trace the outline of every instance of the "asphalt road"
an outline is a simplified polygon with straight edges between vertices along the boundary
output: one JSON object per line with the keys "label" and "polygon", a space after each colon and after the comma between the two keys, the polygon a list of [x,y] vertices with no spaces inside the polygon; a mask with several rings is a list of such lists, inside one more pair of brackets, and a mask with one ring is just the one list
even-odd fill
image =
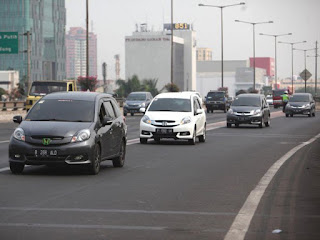
{"label": "asphalt road", "polygon": [[[320,151],[318,139],[309,140],[320,133],[319,112],[315,118],[301,117],[285,118],[281,112],[272,112],[271,127],[261,129],[256,127],[246,126],[238,128],[225,128],[225,113],[207,114],[207,120],[210,131],[207,132],[207,141],[191,146],[183,142],[169,140],[156,144],[152,141],[146,145],[137,144],[134,139],[138,137],[139,121],[142,116],[127,117],[129,143],[127,149],[126,166],[121,169],[113,168],[109,162],[104,162],[98,176],[88,176],[83,169],[36,167],[27,167],[22,175],[12,175],[7,169],[7,141],[16,125],[9,123],[0,125],[0,239],[117,239],[222,239],[229,234],[236,233],[236,237],[228,239],[240,239],[242,232],[247,239],[320,239],[320,212],[319,201]],[[238,227],[246,224],[248,229],[239,233]],[[272,179],[268,170],[277,168]],[[271,232],[277,228],[282,232],[276,235]],[[295,152],[290,151],[298,146],[302,146]],[[279,159],[283,161],[283,166],[278,165]]]}

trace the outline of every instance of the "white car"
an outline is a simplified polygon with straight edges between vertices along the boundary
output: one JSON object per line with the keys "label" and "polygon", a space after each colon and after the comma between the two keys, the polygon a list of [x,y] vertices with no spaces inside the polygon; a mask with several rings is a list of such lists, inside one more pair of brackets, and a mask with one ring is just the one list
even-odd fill
{"label": "white car", "polygon": [[206,136],[206,116],[201,104],[201,100],[197,94],[192,92],[178,92],[176,93],[163,93],[156,96],[150,104],[147,110],[141,108],[141,111],[145,111],[145,115],[140,122],[140,143],[145,144],[147,143],[148,139],[154,139],[157,143],[163,138],[183,139],[187,140],[190,144],[194,145],[198,136],[200,142],[205,142]]}
{"label": "white car", "polygon": [[273,96],[271,95],[267,95],[266,100],[269,105],[273,105]]}

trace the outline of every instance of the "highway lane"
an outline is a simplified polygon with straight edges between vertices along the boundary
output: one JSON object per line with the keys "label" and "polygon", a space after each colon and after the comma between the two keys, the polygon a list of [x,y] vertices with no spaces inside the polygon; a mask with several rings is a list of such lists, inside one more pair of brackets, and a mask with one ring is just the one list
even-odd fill
{"label": "highway lane", "polygon": [[[193,146],[186,145],[184,142],[164,141],[159,144],[152,143],[146,145],[136,144],[128,146],[126,167],[122,169],[113,169],[109,163],[104,163],[102,170],[98,176],[89,176],[81,169],[34,167],[27,168],[22,176],[11,175],[8,171],[0,173],[0,189],[1,193],[0,206],[0,232],[4,239],[76,239],[223,239],[249,194],[273,163],[294,147],[308,140],[320,132],[319,117],[314,118],[302,117],[286,118],[282,116],[272,119],[270,128],[243,127],[230,129],[223,127],[208,132],[206,143]],[[251,226],[247,235],[251,239],[279,239],[270,233],[274,222],[274,218],[267,222],[269,215],[259,209],[253,221],[263,213],[263,220]],[[281,239],[294,239],[287,236],[295,235],[289,231],[295,227],[290,220],[295,213],[291,212],[282,219],[282,226],[287,226],[288,235],[282,235]],[[283,189],[276,189],[284,175],[280,174],[267,190],[267,196],[272,190],[283,192]],[[264,196],[262,200],[263,206],[276,205],[274,198],[270,200]],[[295,169],[295,158],[307,150],[309,145],[297,153],[288,164],[292,164]],[[313,236],[320,238],[319,232],[312,232]],[[318,147],[319,140],[309,147]],[[308,158],[300,160],[308,162]]]}

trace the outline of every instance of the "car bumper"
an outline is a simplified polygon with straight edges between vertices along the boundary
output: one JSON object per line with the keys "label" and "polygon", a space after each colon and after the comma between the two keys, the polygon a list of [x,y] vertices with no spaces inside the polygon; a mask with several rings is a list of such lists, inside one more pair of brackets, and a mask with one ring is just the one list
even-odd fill
{"label": "car bumper", "polygon": [[125,113],[141,113],[140,108],[142,107],[138,106],[140,107],[123,107],[124,114]]}
{"label": "car bumper", "polygon": [[225,110],[226,106],[226,105],[225,103],[213,104],[208,103],[207,105],[206,103],[206,107],[207,109],[220,110]]}
{"label": "car bumper", "polygon": [[[140,125],[140,138],[152,139],[153,138],[163,138],[184,139],[191,139],[193,138],[194,130],[194,123],[184,124],[186,125],[180,125],[172,127],[168,126],[167,127],[157,126],[152,125],[141,122]],[[167,129],[171,131],[170,133],[163,133],[162,131],[166,130]]]}
{"label": "car bumper", "polygon": [[227,123],[232,124],[261,124],[263,120],[262,121],[262,116],[242,116],[232,115],[228,115],[227,118]]}
{"label": "car bumper", "polygon": [[[48,146],[36,145],[25,142],[19,141],[13,138],[12,138],[9,145],[9,162],[16,162],[23,163],[27,165],[58,165],[62,164],[73,165],[77,165],[90,164],[94,154],[94,145],[93,140],[90,139],[84,142],[74,143],[70,143],[62,145],[54,145]],[[47,151],[47,156],[41,156],[40,151]]]}
{"label": "car bumper", "polygon": [[309,114],[313,111],[309,108],[286,108],[285,113],[288,114],[293,114],[291,115],[299,114],[306,115],[304,114]]}

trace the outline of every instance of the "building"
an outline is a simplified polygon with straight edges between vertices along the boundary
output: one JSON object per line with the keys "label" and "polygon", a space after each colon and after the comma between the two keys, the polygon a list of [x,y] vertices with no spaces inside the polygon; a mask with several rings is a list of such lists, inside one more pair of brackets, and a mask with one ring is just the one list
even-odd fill
{"label": "building", "polygon": [[[86,30],[80,27],[71,27],[66,37],[66,72],[67,78],[77,78],[80,76],[86,76]],[[89,31],[89,76],[97,76],[97,35]]]}
{"label": "building", "polygon": [[9,93],[14,89],[17,88],[17,84],[19,83],[19,72],[17,71],[0,71],[0,88],[2,88]]}
{"label": "building", "polygon": [[[211,90],[216,90],[221,87],[221,61],[197,61],[197,90],[202,96],[206,96],[207,92]],[[236,72],[238,68],[243,68],[248,67],[249,63],[245,60],[233,60],[229,61],[224,61],[224,87],[228,87],[228,91],[230,96],[235,96],[236,90],[237,92],[236,85]]]}
{"label": "building", "polygon": [[[171,24],[164,24],[163,31],[149,31],[146,25],[144,24],[131,35],[125,37],[125,73],[126,79],[130,78],[134,75],[137,75],[139,79],[158,79],[157,89],[160,90],[167,84],[171,82]],[[196,46],[195,33],[189,24],[182,24],[174,24],[174,33],[173,40],[174,44],[173,65],[173,82],[178,86],[180,90],[196,90]]]}
{"label": "building", "polygon": [[[266,70],[266,75],[269,77],[274,77],[275,73],[275,63],[274,58],[266,57],[256,57],[255,60],[255,67],[257,68],[261,68]],[[250,67],[253,68],[253,58],[250,58]]]}
{"label": "building", "polygon": [[0,54],[0,70],[15,70],[19,71],[20,81],[25,81],[27,74],[27,53],[22,52],[27,50],[27,37],[22,35],[28,31],[31,31],[31,81],[40,80],[62,80],[66,78],[65,69],[65,33],[66,17],[65,0],[0,0],[0,30],[3,32],[18,32],[19,36],[19,54]]}
{"label": "building", "polygon": [[[236,74],[235,91],[244,90],[253,89],[253,74],[254,76],[253,68],[245,67],[241,67],[243,68],[237,68],[236,70]],[[266,75],[266,70],[261,68],[256,67],[255,72],[255,89],[260,91],[265,86],[269,86],[268,79]]]}
{"label": "building", "polygon": [[197,48],[197,61],[212,61],[212,49],[210,48]]}

